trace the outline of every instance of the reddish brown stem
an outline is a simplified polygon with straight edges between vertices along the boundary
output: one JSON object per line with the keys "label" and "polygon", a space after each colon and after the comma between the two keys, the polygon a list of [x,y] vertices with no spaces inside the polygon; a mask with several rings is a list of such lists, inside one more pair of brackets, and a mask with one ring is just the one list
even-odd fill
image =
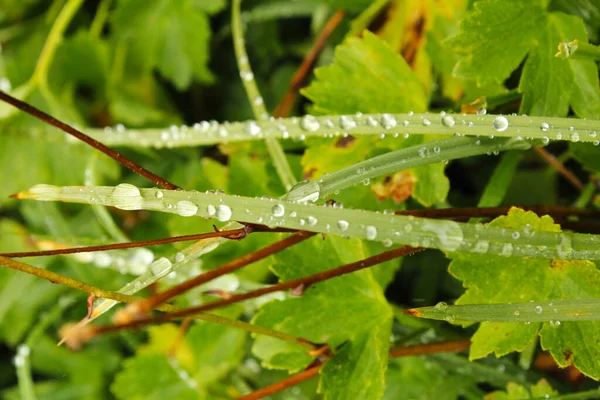
{"label": "reddish brown stem", "polygon": [[206,272],[198,276],[144,300],[134,306],[136,310],[143,313],[147,313],[158,305],[163,303],[174,297],[191,289],[225,274],[230,273],[254,262],[258,261],[303,241],[314,235],[314,233],[301,231],[294,234],[270,245],[226,263],[215,269]]}
{"label": "reddish brown stem", "polygon": [[458,340],[451,340],[443,342],[438,342],[407,346],[398,347],[390,350],[389,355],[390,358],[419,355],[432,354],[443,352],[456,352],[466,350],[470,348],[471,343],[470,339],[460,339]]}
{"label": "reddish brown stem", "polygon": [[303,382],[319,374],[319,372],[323,364],[319,364],[308,369],[276,383],[256,391],[244,396],[238,397],[238,400],[258,400],[279,392]]}
{"label": "reddish brown stem", "polygon": [[[443,342],[430,343],[417,345],[400,347],[390,350],[389,355],[390,358],[430,354],[434,354],[444,352],[455,352],[465,350],[470,347],[470,339],[462,339]],[[319,364],[304,371],[274,384],[255,391],[247,395],[239,397],[238,400],[259,400],[294,386],[307,380],[317,375],[324,364]]]}
{"label": "reddish brown stem", "polygon": [[534,149],[538,154],[542,158],[550,165],[556,169],[571,185],[580,191],[583,191],[585,187],[576,175],[568,169],[559,161],[555,157],[542,147],[534,147]]}
{"label": "reddish brown stem", "polygon": [[116,243],[108,245],[101,245],[60,249],[25,252],[0,253],[0,256],[16,258],[25,257],[62,255],[87,252],[108,251],[112,250],[150,246],[186,241],[207,239],[217,237],[226,237],[232,235],[238,235],[246,231],[242,228],[233,230],[180,236],[142,241],[122,243]]}
{"label": "reddish brown stem", "polygon": [[[506,214],[512,206],[503,206],[499,207],[477,207],[457,208],[435,209],[411,210],[396,211],[396,215],[410,215],[427,218],[443,218],[466,217],[494,217]],[[525,206],[515,206],[523,209],[527,211],[532,211],[538,214],[547,214],[553,216],[567,216],[571,215],[576,216],[593,216],[600,215],[600,213],[593,213],[579,208],[547,205],[533,206]]]}
{"label": "reddish brown stem", "polygon": [[[194,307],[183,309],[170,313],[159,316],[128,321],[125,323],[100,327],[95,332],[99,334],[113,332],[125,329],[132,329],[137,328],[151,324],[162,323],[171,320],[191,316],[197,313],[203,312],[261,296],[271,293],[295,288],[301,285],[307,287],[318,282],[330,279],[347,274],[379,264],[400,257],[415,253],[423,249],[406,246],[395,249],[390,250],[368,258],[332,269],[321,272],[302,278],[276,284],[271,286],[240,294],[233,294],[230,298]],[[156,303],[147,303],[155,307]],[[140,308],[133,306],[137,311]]]}
{"label": "reddish brown stem", "polygon": [[281,117],[285,118],[289,115],[294,103],[297,94],[304,83],[318,56],[322,51],[325,46],[327,40],[331,35],[335,29],[343,19],[345,12],[344,10],[338,10],[333,14],[324,27],[300,66],[293,76],[286,93],[272,114],[276,118]]}
{"label": "reddish brown stem", "polygon": [[118,153],[100,142],[92,138],[80,131],[60,121],[38,109],[24,102],[13,97],[0,90],[0,100],[4,101],[34,117],[59,129],[75,137],[112,158],[127,168],[140,175],[148,179],[154,183],[166,189],[175,190],[180,188],[176,185],[168,181],[149,171]]}

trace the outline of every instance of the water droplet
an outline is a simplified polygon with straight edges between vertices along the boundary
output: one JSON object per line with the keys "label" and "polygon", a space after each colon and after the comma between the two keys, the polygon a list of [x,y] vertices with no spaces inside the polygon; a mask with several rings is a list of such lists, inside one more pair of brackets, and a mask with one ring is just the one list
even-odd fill
{"label": "water droplet", "polygon": [[209,217],[213,217],[215,215],[216,211],[216,209],[214,205],[208,205],[206,209],[207,213],[208,213]]}
{"label": "water droplet", "polygon": [[410,233],[413,229],[413,228],[412,224],[408,223],[406,224],[405,224],[403,228],[406,233]]}
{"label": "water droplet", "polygon": [[433,149],[434,153],[439,154],[441,150],[439,146],[435,146]]}
{"label": "water droplet", "polygon": [[229,221],[232,215],[232,211],[230,207],[226,205],[221,205],[217,206],[215,215],[216,219],[222,222]]}
{"label": "water droplet", "polygon": [[241,71],[240,73],[240,77],[245,81],[250,81],[254,79],[254,76],[252,72],[250,71]]}
{"label": "water droplet", "polygon": [[540,130],[544,132],[548,131],[550,129],[550,125],[546,122],[542,122],[540,125]]}
{"label": "water droplet", "polygon": [[305,130],[310,132],[314,132],[318,130],[320,126],[320,124],[316,118],[311,115],[307,115],[302,118],[302,120],[300,124],[301,128]]}
{"label": "water droplet", "polygon": [[362,183],[364,186],[368,186],[370,183],[370,179],[366,178],[368,179],[364,179],[362,182]]}
{"label": "water droplet", "polygon": [[512,313],[516,316],[519,316],[520,315],[520,311],[518,310],[517,310]]}
{"label": "water droplet", "polygon": [[446,311],[448,308],[448,304],[445,302],[439,302],[433,307],[437,310],[442,311]]}
{"label": "water droplet", "polygon": [[377,236],[377,228],[374,226],[370,225],[365,228],[365,230],[366,238],[369,240],[374,240]]}
{"label": "water droplet", "polygon": [[284,215],[285,211],[285,210],[284,206],[280,204],[277,204],[273,206],[271,210],[274,217],[281,217]]}
{"label": "water droplet", "polygon": [[428,155],[428,149],[426,147],[422,147],[418,150],[418,154],[419,156],[424,158],[425,157]]}
{"label": "water droplet", "polygon": [[181,216],[191,216],[195,215],[198,211],[198,209],[197,205],[189,201],[184,200],[176,203],[176,206],[175,206],[177,214]]}
{"label": "water droplet", "polygon": [[397,122],[396,118],[389,114],[383,114],[380,119],[380,122],[381,126],[385,129],[391,129],[397,126]]}
{"label": "water droplet", "polygon": [[251,121],[247,123],[245,127],[246,133],[250,134],[250,135],[254,136],[258,135],[261,131],[261,129],[259,125],[254,121]]}
{"label": "water droplet", "polygon": [[392,240],[388,239],[385,239],[383,242],[383,246],[387,248],[391,247],[393,244]]}
{"label": "water droplet", "polygon": [[579,134],[576,132],[569,134],[569,139],[573,142],[579,142],[580,138]]}
{"label": "water droplet", "polygon": [[508,120],[503,116],[497,116],[493,121],[493,126],[496,131],[500,132],[504,131],[508,128],[509,124]]}
{"label": "water droplet", "polygon": [[477,108],[476,114],[481,116],[482,115],[486,115],[487,113],[487,112],[486,108],[479,108],[478,110]]}
{"label": "water droplet", "polygon": [[263,104],[264,102],[262,97],[261,96],[257,96],[254,100],[254,105],[259,106]]}
{"label": "water droplet", "polygon": [[185,259],[185,255],[183,253],[179,252],[175,254],[175,261],[179,263],[183,262]]}
{"label": "water droplet", "polygon": [[317,218],[316,218],[312,216],[308,216],[306,219],[307,222],[309,226],[315,226],[318,222]]}
{"label": "water droplet", "polygon": [[429,119],[425,118],[422,121],[422,125],[425,126],[429,126],[431,125],[431,121]]}
{"label": "water droplet", "polygon": [[164,195],[162,191],[158,190],[155,194],[156,198],[160,199],[164,197]]}
{"label": "water droplet", "polygon": [[507,243],[503,245],[500,255],[508,257],[512,255],[513,251],[513,246],[509,243]]}
{"label": "water droplet", "polygon": [[516,240],[517,239],[519,239],[520,235],[520,233],[515,231],[515,232],[512,233],[512,238]]}
{"label": "water droplet", "polygon": [[453,127],[455,124],[455,120],[453,116],[449,115],[444,115],[441,120],[442,125],[449,128]]}
{"label": "water droplet", "polygon": [[559,245],[557,247],[557,252],[560,259],[569,259],[573,250],[572,244],[570,236],[566,234],[562,234],[561,237],[561,241]]}
{"label": "water droplet", "polygon": [[315,181],[310,181],[306,180],[300,182],[293,187],[288,193],[285,197],[286,200],[294,202],[314,202],[318,200],[320,196],[320,188],[319,184]]}
{"label": "water droplet", "polygon": [[169,259],[165,258],[166,257],[161,257],[152,263],[150,267],[150,271],[153,276],[162,276],[169,272],[172,266],[172,264]]}
{"label": "water droplet", "polygon": [[349,130],[355,128],[357,125],[355,121],[355,120],[348,116],[341,116],[339,119],[339,127],[345,130]]}
{"label": "water droplet", "polygon": [[140,190],[135,186],[127,183],[123,183],[118,185],[113,189],[112,194],[112,205],[119,209],[128,210],[138,210],[142,208],[142,204],[143,200],[141,196]]}
{"label": "water droplet", "polygon": [[343,232],[347,230],[349,228],[349,224],[347,221],[343,220],[339,220],[337,223],[337,226],[339,230]]}
{"label": "water droplet", "polygon": [[550,139],[548,137],[544,137],[541,139],[543,144],[546,145],[549,143]]}
{"label": "water droplet", "polygon": [[541,306],[537,306],[535,307],[535,311],[537,314],[541,314],[543,310]]}
{"label": "water droplet", "polygon": [[474,252],[481,253],[486,253],[489,249],[489,243],[490,242],[481,240],[476,243],[473,249]]}

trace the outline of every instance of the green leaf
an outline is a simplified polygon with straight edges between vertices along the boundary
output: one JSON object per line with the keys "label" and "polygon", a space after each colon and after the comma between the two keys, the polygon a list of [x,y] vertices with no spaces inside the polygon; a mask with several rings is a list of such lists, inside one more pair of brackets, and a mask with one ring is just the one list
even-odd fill
{"label": "green leaf", "polygon": [[545,379],[541,379],[539,382],[529,388],[518,384],[514,382],[510,382],[507,386],[506,392],[498,391],[491,393],[485,396],[485,400],[511,400],[535,398],[549,398],[558,394]]}
{"label": "green leaf", "polygon": [[[284,300],[270,302],[263,306],[254,318],[253,323],[289,333],[319,343],[327,343],[333,349],[348,341],[329,362],[333,362],[334,369],[327,368],[323,373],[322,387],[328,388],[326,396],[333,398],[358,398],[364,388],[360,385],[354,386],[340,385],[341,377],[358,376],[370,383],[368,393],[380,393],[383,389],[383,376],[385,372],[392,312],[370,270],[363,270],[313,285],[305,290],[301,297],[288,297]],[[273,270],[283,281],[305,276],[369,256],[360,241],[329,236],[324,239],[320,237],[315,237],[276,255]],[[263,362],[265,366],[296,371],[306,366],[312,359],[302,347],[270,338],[257,337],[252,350]],[[367,372],[357,359],[363,360],[371,366]],[[343,362],[351,356],[354,362]]]}
{"label": "green leaf", "polygon": [[[333,64],[319,69],[315,72],[317,79],[301,92],[314,102],[314,108],[320,113],[390,112],[404,112],[422,110],[427,107],[427,99],[419,79],[401,56],[395,53],[385,42],[366,30],[363,39],[351,38],[337,48]],[[406,140],[380,140],[372,138],[344,138],[334,141],[311,140],[302,160],[304,178],[313,179],[363,160],[374,152],[381,153],[382,148],[388,151],[422,143],[427,139],[420,135]],[[420,203],[426,206],[445,200],[449,189],[449,180],[444,176],[444,164],[434,164],[408,170],[417,180],[411,193]]]}
{"label": "green leaf", "polygon": [[570,148],[575,158],[579,160],[583,165],[587,169],[591,171],[600,172],[600,150],[598,146],[597,142],[592,143],[571,143]]}
{"label": "green leaf", "polygon": [[387,368],[387,357],[382,357],[382,354],[386,354],[389,348],[389,340],[391,325],[391,320],[369,330],[363,331],[350,343],[344,345],[325,365],[320,372],[321,377],[319,391],[325,394],[324,399],[380,399],[385,387],[385,372]]}
{"label": "green leaf", "polygon": [[[522,258],[481,255],[469,255],[462,253],[452,253],[449,272],[462,281],[467,289],[455,304],[482,304],[570,299],[598,297],[600,293],[600,273],[595,264],[589,261],[527,260]],[[585,374],[596,379],[600,377],[600,363],[597,355],[600,350],[600,344],[594,340],[577,338],[592,338],[600,336],[600,322],[583,322],[543,323],[539,332],[543,348],[549,351],[561,366],[566,366],[572,363]],[[504,355],[514,351],[522,351],[534,339],[540,328],[540,324],[530,323],[482,323],[473,337],[470,352],[470,359],[481,358],[493,352],[498,356]],[[536,231],[560,232],[560,227],[548,216],[538,217],[533,213],[513,208],[507,216],[499,217],[489,224],[493,226],[520,230],[522,235],[534,235]]]}
{"label": "green leaf", "polygon": [[336,48],[336,52],[333,64],[318,69],[314,72],[317,78],[308,88],[302,90],[302,94],[314,102],[315,109],[320,113],[338,114],[359,112],[393,112],[424,111],[427,107],[425,94],[417,77],[400,55],[396,53],[384,42],[372,33],[365,31],[363,38],[351,38]]}
{"label": "green leaf", "polygon": [[[189,0],[174,1],[164,0],[127,0],[119,2],[114,17],[115,34],[118,39],[126,42],[135,53],[140,56],[143,67],[147,70],[155,68],[165,77],[170,80],[180,90],[187,89],[194,78],[202,82],[211,82],[214,78],[207,65],[209,56],[209,42],[211,34],[207,15],[198,6],[197,1]],[[217,8],[210,6],[211,11]]]}
{"label": "green leaf", "polygon": [[117,374],[115,379],[111,386],[112,393],[119,399],[136,400],[147,400],[171,398],[175,398],[185,400],[189,399],[194,400],[198,399],[198,392],[190,387],[188,382],[179,375],[178,367],[168,360],[165,355],[155,354],[147,354],[134,357],[127,360],[123,363],[123,369]]}
{"label": "green leaf", "polygon": [[446,368],[433,360],[421,357],[403,357],[398,359],[391,360],[387,374],[387,384],[383,400],[394,400],[403,398],[410,399],[421,399],[454,400],[467,393],[474,393],[473,399],[478,393],[477,380],[464,374],[457,373],[451,369]]}
{"label": "green leaf", "polygon": [[454,75],[463,79],[476,80],[479,86],[489,83],[504,81],[517,68],[528,52],[535,44],[535,39],[540,25],[544,24],[546,13],[539,0],[516,0],[509,3],[503,0],[480,0],[475,3],[472,10],[462,22],[459,34],[450,39],[448,43],[459,54],[460,58],[454,69]]}
{"label": "green leaf", "polygon": [[575,39],[587,43],[587,34],[584,24],[580,18],[557,12],[549,14],[545,20],[541,22],[540,31],[536,38],[536,43],[529,55],[522,74],[519,88],[523,93],[523,101],[519,112],[531,115],[552,116],[566,116],[570,105],[579,117],[596,118],[600,117],[600,95],[597,66],[593,60],[571,58],[564,60],[554,57],[558,43]]}

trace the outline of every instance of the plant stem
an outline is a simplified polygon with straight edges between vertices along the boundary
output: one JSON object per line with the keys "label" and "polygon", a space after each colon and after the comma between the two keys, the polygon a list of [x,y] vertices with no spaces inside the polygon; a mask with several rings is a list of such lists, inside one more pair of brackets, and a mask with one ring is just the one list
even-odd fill
{"label": "plant stem", "polygon": [[172,298],[200,285],[215,279],[221,276],[235,271],[254,262],[261,260],[307,239],[313,236],[313,233],[305,232],[299,232],[272,244],[228,262],[216,268],[201,274],[178,285],[172,287],[162,292],[141,301],[131,306],[137,312],[146,313]]}
{"label": "plant stem", "polygon": [[[261,140],[265,138],[287,138],[301,140],[311,137],[326,138],[341,137],[346,134],[357,135],[378,135],[385,134],[387,140],[393,140],[407,134],[454,134],[462,136],[501,137],[540,139],[544,144],[555,141],[589,142],[600,146],[600,121],[588,119],[502,115],[450,114],[438,115],[427,113],[409,113],[407,114],[387,114],[382,125],[382,114],[309,116],[257,121],[212,123],[205,121],[172,132],[168,129],[130,129],[117,133],[106,133],[100,129],[90,129],[86,130],[91,136],[100,140],[109,145],[136,147],[185,147],[216,144],[230,142]],[[509,125],[504,124],[504,117]]]}
{"label": "plant stem", "polygon": [[[234,46],[238,67],[242,81],[255,116],[256,120],[267,120],[269,116],[264,105],[264,101],[258,90],[245,48],[242,25],[240,16],[241,0],[233,0],[232,7],[232,31]],[[288,191],[294,186],[296,180],[292,172],[285,154],[277,139],[272,137],[266,137],[265,142],[272,161],[284,187]],[[252,127],[250,133],[255,129],[259,129],[258,124],[256,128]]]}
{"label": "plant stem", "polygon": [[540,147],[534,147],[534,149],[539,156],[550,165],[556,169],[572,186],[580,191],[583,191],[585,187],[576,175],[565,167],[560,161],[546,150]]}
{"label": "plant stem", "polygon": [[[456,340],[444,342],[422,344],[418,345],[398,347],[390,350],[389,357],[394,358],[409,356],[432,354],[444,352],[455,352],[468,349],[470,345],[470,339]],[[238,400],[258,400],[282,391],[288,388],[292,387],[317,375],[325,363],[317,365],[274,384],[255,391],[247,395],[239,397]]]}
{"label": "plant stem", "polygon": [[117,243],[106,245],[102,245],[79,247],[51,250],[47,250],[24,252],[0,253],[0,256],[15,258],[60,255],[72,254],[88,252],[105,251],[120,249],[144,247],[184,241],[199,240],[213,238],[233,236],[245,234],[245,229],[226,230],[223,231],[172,237],[142,241],[133,242]]}
{"label": "plant stem", "polygon": [[303,60],[301,64],[293,76],[291,80],[286,93],[274,111],[272,115],[276,118],[289,116],[298,92],[304,83],[309,73],[317,58],[325,46],[328,39],[335,29],[343,19],[345,11],[341,9],[333,14],[319,34],[312,47]]}
{"label": "plant stem", "polygon": [[234,294],[227,298],[222,300],[198,306],[179,310],[171,313],[149,318],[137,318],[122,324],[105,326],[97,328],[97,333],[106,333],[113,332],[125,329],[138,328],[149,324],[160,323],[167,321],[184,317],[193,316],[199,313],[258,297],[271,293],[291,289],[300,288],[304,289],[318,282],[330,279],[370,267],[374,265],[417,252],[423,249],[406,247],[399,248],[387,251],[365,259],[311,275],[306,277],[279,283],[271,286],[240,294]]}
{"label": "plant stem", "polygon": [[[134,172],[148,179],[156,184],[165,188],[175,190],[181,188],[156,175],[142,167],[103,144],[80,131],[60,121],[38,109],[1,91],[0,92],[0,100],[10,104],[20,110],[75,137],[81,141],[100,151]],[[70,0],[70,3],[75,1],[80,2],[83,0]]]}
{"label": "plant stem", "polygon": [[90,35],[97,38],[101,36],[104,26],[108,18],[110,8],[112,4],[112,0],[101,0],[90,28]]}
{"label": "plant stem", "polygon": [[[89,293],[93,293],[97,297],[112,299],[117,301],[130,303],[140,299],[140,298],[102,289],[66,276],[64,276],[48,270],[39,268],[13,260],[12,259],[0,256],[0,265],[48,280],[52,283],[60,284]],[[167,311],[173,309],[170,307],[162,306],[156,309]]]}
{"label": "plant stem", "polygon": [[[60,275],[50,271],[25,264],[0,256],[0,265],[46,279],[53,283],[61,284],[75,289],[94,294],[95,296],[122,302],[130,303],[141,300],[141,298],[105,290],[65,276]],[[242,321],[238,321],[217,315],[200,312],[194,314],[194,318],[239,328],[249,332],[266,335],[297,344],[303,346],[309,350],[313,350],[315,346],[309,342],[284,333],[246,323]],[[177,308],[168,304],[163,304],[156,307],[157,310],[168,312],[178,312]],[[88,322],[92,320],[85,318]]]}
{"label": "plant stem", "polygon": [[68,25],[83,3],[83,0],[68,0],[56,19],[50,31],[39,58],[35,69],[31,79],[33,82],[37,82],[42,92],[49,93],[48,84],[48,72],[53,58],[59,45],[63,38],[64,33]]}

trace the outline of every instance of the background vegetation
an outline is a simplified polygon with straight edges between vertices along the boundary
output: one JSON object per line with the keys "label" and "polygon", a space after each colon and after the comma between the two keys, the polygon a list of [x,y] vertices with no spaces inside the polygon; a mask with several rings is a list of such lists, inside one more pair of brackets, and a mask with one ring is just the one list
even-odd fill
{"label": "background vegetation", "polygon": [[[0,88],[106,142],[130,141],[117,147],[122,154],[186,190],[260,197],[265,204],[286,194],[290,184],[275,157],[278,142],[252,134],[256,125],[210,125],[222,135],[206,146],[187,146],[178,141],[200,121],[262,121],[263,128],[280,122],[264,120],[261,107],[275,117],[348,114],[332,131],[322,120],[312,130],[313,119],[283,120],[293,126],[280,142],[294,179],[317,181],[329,174],[376,156],[407,148],[419,165],[363,179],[318,201],[335,200],[337,208],[379,211],[382,216],[412,209],[432,218],[437,209],[454,209],[447,217],[488,224],[516,240],[495,253],[475,255],[478,235],[465,233],[473,248],[450,246],[438,230],[432,242],[402,224],[407,240],[393,244],[381,238],[382,225],[367,226],[365,235],[319,235],[179,296],[173,304],[188,307],[317,273],[378,254],[399,243],[431,249],[307,287],[261,296],[217,310],[215,314],[305,339],[326,348],[318,354],[301,345],[226,325],[195,320],[182,339],[178,321],[97,337],[77,352],[56,345],[59,328],[86,315],[86,293],[5,268],[0,270],[0,387],[6,399],[68,399],[235,398],[281,381],[307,368],[320,376],[270,395],[272,399],[527,398],[598,398],[600,331],[597,304],[584,314],[584,300],[600,297],[600,276],[595,262],[598,236],[572,237],[558,232],[598,233],[598,191],[600,110],[596,43],[600,38],[600,5],[591,0],[426,0],[352,0],[244,1],[241,15],[248,61],[234,51],[232,35],[241,35],[231,17],[232,5],[224,0],[3,0],[0,11]],[[7,104],[0,104],[0,251],[4,253],[151,239],[213,231],[213,220],[164,213],[82,205],[18,201],[7,196],[40,183],[81,186],[129,184],[150,188],[150,182]],[[150,261],[185,254],[186,244],[177,243],[138,249],[25,259],[26,263],[109,290],[117,290],[140,276],[147,276]],[[255,233],[241,240],[229,240],[139,292],[144,298],[288,236],[282,233]],[[471,139],[451,161],[433,158],[441,149],[434,140],[459,139],[443,129],[462,124],[439,113],[475,115]],[[550,117],[542,122],[513,118],[507,134],[526,145],[483,150],[490,133],[503,134],[493,114]],[[380,113],[418,114],[418,129],[390,119]],[[513,206],[535,207],[539,216],[516,209],[492,209],[484,217],[469,207]],[[545,248],[530,246],[537,231],[554,232]],[[147,143],[128,137],[126,127],[163,141]],[[377,134],[359,131],[370,123],[366,114],[376,114]],[[445,303],[411,312],[433,320],[406,315],[403,310]],[[479,304],[475,309],[455,309],[445,304]],[[99,317],[98,324],[111,324],[113,311]],[[244,89],[255,80],[261,95]],[[588,256],[575,256],[578,242]],[[233,140],[237,128],[248,140]],[[557,257],[540,256],[549,248]]]}

